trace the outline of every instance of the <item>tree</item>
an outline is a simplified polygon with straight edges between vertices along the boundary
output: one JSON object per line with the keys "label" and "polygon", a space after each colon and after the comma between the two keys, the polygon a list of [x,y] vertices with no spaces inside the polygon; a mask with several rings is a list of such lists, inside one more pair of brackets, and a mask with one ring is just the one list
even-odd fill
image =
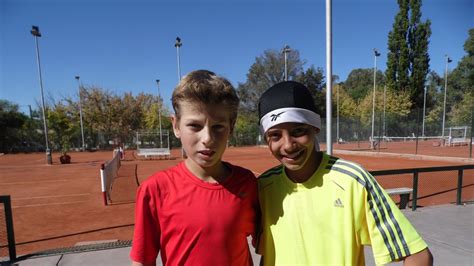
{"label": "tree", "polygon": [[310,91],[315,101],[315,104],[319,115],[324,117],[326,112],[325,95],[324,89],[325,85],[325,81],[324,72],[321,67],[315,68],[312,64],[306,71],[302,71],[298,76],[296,80],[301,83],[305,85]]}
{"label": "tree", "polygon": [[[271,86],[284,80],[284,55],[278,51],[274,50],[265,50],[263,54],[255,59],[255,63],[252,64],[247,75],[247,80],[245,83],[239,84],[237,90],[241,103],[241,108],[249,111],[256,112],[257,108],[258,99],[263,92]],[[305,62],[300,59],[299,51],[293,48],[287,55],[288,80],[295,80],[302,71]]]}
{"label": "tree", "polygon": [[429,71],[429,57],[428,50],[429,38],[431,35],[431,23],[428,19],[426,22],[421,22],[421,0],[397,0],[400,8],[399,12],[396,16],[392,31],[389,32],[388,39],[388,45],[387,68],[386,72],[387,84],[390,90],[401,91],[407,91],[410,96],[410,100],[414,103],[413,107],[422,107],[425,82]]}
{"label": "tree", "polygon": [[73,133],[77,127],[77,123],[74,122],[74,116],[70,105],[65,105],[62,101],[56,102],[52,101],[53,105],[48,112],[47,120],[48,120],[49,129],[50,141],[53,147],[63,151],[69,151],[73,137]]}
{"label": "tree", "polygon": [[470,119],[473,102],[472,101],[472,93],[474,90],[474,28],[469,30],[469,35],[464,45],[464,49],[467,53],[460,61],[456,67],[448,76],[447,107],[448,116],[454,126],[470,124]]}
{"label": "tree", "polygon": [[19,112],[19,106],[9,101],[0,99],[0,152],[9,152],[11,148],[22,141],[21,138],[20,133],[22,126],[26,123],[27,117],[23,114]]}
{"label": "tree", "polygon": [[[358,68],[360,69],[355,69],[350,72],[346,80],[343,84],[345,90],[356,102],[361,100],[369,93],[373,93],[373,80],[374,72],[373,68],[368,68],[364,69]],[[381,88],[385,83],[385,77],[382,71],[378,70],[376,74],[376,80],[377,88]]]}
{"label": "tree", "polygon": [[458,64],[448,76],[448,95],[452,102],[456,103],[461,101],[463,97],[463,94],[473,90],[474,86],[474,28],[469,30],[469,35],[464,45],[464,49],[466,53],[466,55],[462,57]]}
{"label": "tree", "polygon": [[453,126],[463,126],[472,124],[471,120],[474,112],[474,94],[472,91],[465,94],[463,99],[457,104],[454,106],[448,116],[450,117],[450,121]]}
{"label": "tree", "polygon": [[358,112],[358,106],[354,100],[346,91],[344,87],[340,84],[335,84],[335,85],[332,91],[333,110],[334,114],[338,115],[337,114],[337,94],[339,94],[339,113],[340,117],[353,118],[357,116]]}
{"label": "tree", "polygon": [[[390,90],[386,90],[385,101],[385,110],[387,114],[395,115],[398,117],[406,117],[410,112],[410,108],[412,107],[412,103],[409,100],[409,96],[408,92],[404,91],[398,93]],[[372,115],[372,111],[373,97],[372,93],[368,93],[363,100],[359,102],[358,107],[358,112],[360,115],[362,122],[368,125],[371,121]],[[376,91],[375,108],[375,113],[382,113],[384,106],[383,107],[384,98],[383,91],[380,90]]]}

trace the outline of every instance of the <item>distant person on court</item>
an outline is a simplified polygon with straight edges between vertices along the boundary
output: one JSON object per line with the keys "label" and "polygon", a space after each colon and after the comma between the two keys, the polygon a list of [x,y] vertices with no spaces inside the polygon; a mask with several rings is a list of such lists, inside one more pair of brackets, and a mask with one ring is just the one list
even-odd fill
{"label": "distant person on court", "polygon": [[257,180],[251,171],[221,160],[236,121],[239,100],[233,87],[229,81],[209,71],[199,70],[190,73],[183,78],[173,92],[172,103],[175,113],[172,119],[173,128],[175,136],[180,139],[187,158],[182,162],[173,167],[156,173],[143,182],[137,191],[133,243],[131,253],[132,265],[154,265],[159,251],[164,265],[253,265],[247,239],[249,235],[255,236],[256,219],[260,218],[258,209]]}
{"label": "distant person on court", "polygon": [[314,101],[309,91],[304,85],[297,82],[289,81],[274,85],[263,93],[259,100],[258,108],[261,130],[272,154],[281,164],[263,173],[258,179],[259,197],[262,214],[262,225],[257,253],[263,255],[263,265],[365,265],[363,245],[368,245],[372,247],[376,264],[386,264],[390,262],[404,260],[405,265],[432,265],[433,258],[425,242],[370,173],[357,164],[318,151],[316,137],[321,127],[320,117],[317,113]]}

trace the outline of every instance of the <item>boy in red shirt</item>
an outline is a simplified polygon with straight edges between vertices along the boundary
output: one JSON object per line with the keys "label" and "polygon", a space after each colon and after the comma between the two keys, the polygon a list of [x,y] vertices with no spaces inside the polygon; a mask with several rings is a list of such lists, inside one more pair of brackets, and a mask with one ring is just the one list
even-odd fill
{"label": "boy in red shirt", "polygon": [[253,265],[246,237],[254,234],[258,210],[257,189],[256,179],[253,173],[246,169],[221,161],[228,140],[233,130],[237,115],[239,100],[233,87],[227,80],[209,71],[199,70],[190,73],[183,78],[173,92],[172,101],[175,114],[172,119],[174,135],[180,139],[187,158],[176,166],[152,175],[139,187],[136,200],[135,227],[132,249],[130,255],[134,265],[154,265],[159,251],[164,265]]}

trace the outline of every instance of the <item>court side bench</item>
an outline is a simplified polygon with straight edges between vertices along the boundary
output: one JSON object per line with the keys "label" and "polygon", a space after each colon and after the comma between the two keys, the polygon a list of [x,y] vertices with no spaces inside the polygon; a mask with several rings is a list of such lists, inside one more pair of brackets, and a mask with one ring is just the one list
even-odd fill
{"label": "court side bench", "polygon": [[170,149],[168,148],[143,148],[137,150],[137,155],[140,157],[145,157],[147,160],[150,156],[150,158],[159,158],[163,157],[166,159],[170,159]]}
{"label": "court side bench", "polygon": [[385,191],[390,195],[400,195],[400,199],[399,208],[401,209],[405,209],[408,204],[410,198],[410,194],[414,191],[413,190],[412,188],[405,187],[401,187],[399,188],[394,188],[386,189]]}

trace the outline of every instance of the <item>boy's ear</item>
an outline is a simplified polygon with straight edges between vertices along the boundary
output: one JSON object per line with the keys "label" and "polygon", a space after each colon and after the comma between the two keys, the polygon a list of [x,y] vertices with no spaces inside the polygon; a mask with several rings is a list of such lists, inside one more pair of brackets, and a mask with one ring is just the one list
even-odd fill
{"label": "boy's ear", "polygon": [[236,118],[230,121],[230,134],[228,135],[232,135],[234,131],[235,127],[235,124],[237,119]]}
{"label": "boy's ear", "polygon": [[173,130],[175,137],[179,139],[180,137],[179,120],[175,115],[172,115],[171,117],[172,127],[173,125]]}

